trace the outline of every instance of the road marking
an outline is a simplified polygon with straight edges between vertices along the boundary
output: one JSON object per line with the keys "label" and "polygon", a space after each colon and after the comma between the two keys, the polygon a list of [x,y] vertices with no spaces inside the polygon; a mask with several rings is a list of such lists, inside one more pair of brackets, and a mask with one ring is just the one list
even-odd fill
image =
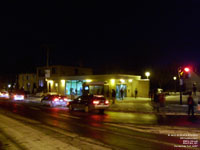
{"label": "road marking", "polygon": [[65,114],[61,114],[61,116],[67,117],[75,119],[80,119],[80,117],[73,116]]}
{"label": "road marking", "polygon": [[32,107],[30,107],[31,109],[36,110],[40,110],[40,108]]}

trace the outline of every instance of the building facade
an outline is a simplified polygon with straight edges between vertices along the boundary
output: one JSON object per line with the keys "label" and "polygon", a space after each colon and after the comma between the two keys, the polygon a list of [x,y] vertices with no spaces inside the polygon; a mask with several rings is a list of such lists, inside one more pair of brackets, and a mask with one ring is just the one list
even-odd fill
{"label": "building facade", "polygon": [[24,74],[20,74],[18,75],[18,79],[19,89],[23,89],[25,91],[29,93],[34,93],[36,91],[37,85],[37,78],[36,74],[33,74],[28,73]]}
{"label": "building facade", "polygon": [[192,71],[189,73],[189,77],[188,78],[183,80],[184,87],[184,91],[187,91],[185,92],[189,91],[193,91],[193,87],[195,86],[198,92],[199,90],[200,92],[200,76],[196,73]]}
{"label": "building facade", "polygon": [[119,98],[121,97],[121,93],[120,90],[123,90],[123,96],[128,97],[134,97],[136,88],[138,92],[137,96],[142,97],[148,97],[149,95],[149,80],[147,79],[141,79],[141,76],[130,75],[116,74],[110,74],[108,75],[92,75],[72,76],[68,76],[52,77],[47,80],[48,87],[47,87],[49,92],[56,92],[60,94],[71,96],[75,96],[82,95],[85,90],[88,90],[90,94],[99,94],[103,95],[107,97],[111,97],[112,88],[116,91],[116,97]]}
{"label": "building facade", "polygon": [[52,78],[57,78],[63,76],[72,76],[85,75],[89,75],[93,74],[93,72],[91,68],[78,67],[66,66],[58,65],[54,65],[56,66],[42,67],[37,67],[37,71],[38,85],[39,88],[48,89],[48,91],[51,91],[51,87],[49,83],[45,82],[49,79]]}

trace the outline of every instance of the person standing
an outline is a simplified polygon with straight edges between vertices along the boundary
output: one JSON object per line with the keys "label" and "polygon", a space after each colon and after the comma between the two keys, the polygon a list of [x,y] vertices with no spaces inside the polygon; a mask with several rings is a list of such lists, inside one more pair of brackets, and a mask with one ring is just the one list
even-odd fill
{"label": "person standing", "polygon": [[135,98],[137,98],[138,91],[136,87],[135,90]]}
{"label": "person standing", "polygon": [[116,94],[115,90],[113,88],[112,90],[112,103],[115,104]]}
{"label": "person standing", "polygon": [[191,111],[192,112],[192,116],[194,116],[194,101],[192,95],[192,91],[191,93],[190,91],[189,96],[187,100],[188,106],[188,114],[189,116]]}
{"label": "person standing", "polygon": [[159,100],[159,96],[157,90],[157,89],[154,90],[153,101],[153,109],[157,111],[158,113],[159,111],[159,105],[160,107]]}
{"label": "person standing", "polygon": [[193,85],[193,90],[194,96],[196,96],[196,92],[197,90],[195,82]]}
{"label": "person standing", "polygon": [[164,93],[160,93],[159,96],[159,102],[161,107],[164,107],[165,105],[165,94]]}
{"label": "person standing", "polygon": [[123,96],[124,92],[122,87],[120,90],[121,98],[123,101]]}

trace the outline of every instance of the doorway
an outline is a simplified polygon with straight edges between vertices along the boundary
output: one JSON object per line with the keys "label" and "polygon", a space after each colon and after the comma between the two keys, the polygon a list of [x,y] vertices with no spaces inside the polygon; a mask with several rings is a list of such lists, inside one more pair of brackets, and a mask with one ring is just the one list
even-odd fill
{"label": "doorway", "polygon": [[127,85],[125,84],[120,84],[116,85],[116,98],[121,98],[121,94],[120,90],[123,89],[124,93],[123,91],[123,97],[126,97],[127,95]]}

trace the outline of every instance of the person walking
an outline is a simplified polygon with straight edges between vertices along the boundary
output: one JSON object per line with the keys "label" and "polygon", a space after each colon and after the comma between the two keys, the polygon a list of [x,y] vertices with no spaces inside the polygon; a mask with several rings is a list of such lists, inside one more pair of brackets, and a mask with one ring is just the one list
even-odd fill
{"label": "person walking", "polygon": [[136,87],[135,90],[135,98],[137,98],[138,91]]}
{"label": "person walking", "polygon": [[120,90],[121,98],[123,101],[123,96],[124,92],[122,87]]}
{"label": "person walking", "polygon": [[192,91],[191,93],[190,91],[189,96],[187,100],[188,106],[188,114],[189,116],[191,111],[192,115],[193,117],[194,115],[194,101],[192,95]]}
{"label": "person walking", "polygon": [[116,92],[113,88],[112,90],[112,103],[115,104],[116,94]]}

